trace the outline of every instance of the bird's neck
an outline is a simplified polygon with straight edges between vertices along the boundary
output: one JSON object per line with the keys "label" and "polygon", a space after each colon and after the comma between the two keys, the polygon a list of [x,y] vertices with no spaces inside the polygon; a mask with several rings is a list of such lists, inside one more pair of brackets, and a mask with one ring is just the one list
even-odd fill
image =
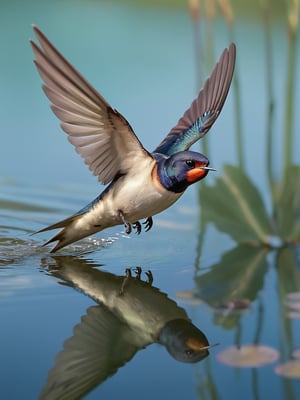
{"label": "bird's neck", "polygon": [[170,169],[169,164],[169,158],[159,154],[155,155],[155,156],[157,163],[157,173],[159,180],[161,184],[165,189],[174,193],[183,193],[189,184],[185,181],[178,181],[177,179],[172,173],[169,169]]}

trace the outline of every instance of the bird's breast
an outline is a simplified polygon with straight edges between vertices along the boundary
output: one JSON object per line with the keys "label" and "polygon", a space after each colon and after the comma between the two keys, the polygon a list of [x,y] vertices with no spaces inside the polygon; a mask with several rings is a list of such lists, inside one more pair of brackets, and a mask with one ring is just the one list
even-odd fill
{"label": "bird's breast", "polygon": [[173,204],[182,194],[172,193],[164,188],[159,181],[157,173],[157,165],[154,159],[152,162],[143,166],[142,168],[140,167],[135,171],[120,178],[114,185],[107,201],[113,209],[115,213],[117,209],[122,211],[128,221],[133,223],[141,219],[143,219],[161,212]]}
{"label": "bird's breast", "polygon": [[106,228],[121,224],[123,223],[120,216],[120,210],[127,221],[131,223],[150,217],[159,213],[172,205],[181,195],[167,190],[160,184],[157,174],[156,160],[147,160],[141,165],[119,178],[106,189],[91,209],[75,222],[77,228],[81,230],[86,230],[90,234]]}

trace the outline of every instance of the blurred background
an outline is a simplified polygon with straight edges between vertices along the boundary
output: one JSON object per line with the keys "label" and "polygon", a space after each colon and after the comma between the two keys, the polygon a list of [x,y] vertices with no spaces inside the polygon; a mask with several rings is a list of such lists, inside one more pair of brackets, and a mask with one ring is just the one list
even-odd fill
{"label": "blurred background", "polygon": [[[275,399],[296,399],[300,394],[300,362],[296,352],[300,348],[299,321],[300,160],[299,71],[299,0],[263,0],[250,2],[201,0],[121,1],[81,0],[26,1],[2,0],[0,7],[0,97],[1,137],[0,156],[0,313],[2,332],[0,375],[0,396],[9,399],[30,399],[37,398],[58,353],[92,300],[65,286],[58,285],[59,279],[46,271],[49,260],[48,249],[40,247],[49,235],[29,236],[34,232],[74,213],[98,195],[103,189],[68,142],[41,89],[41,80],[35,68],[29,39],[34,39],[32,24],[36,24],[64,55],[104,97],[116,109],[128,120],[143,144],[151,152],[175,124],[194,99],[224,48],[234,41],[237,47],[237,59],[234,80],[221,114],[208,135],[193,146],[193,150],[204,152],[217,171],[189,189],[172,208],[154,218],[154,226],[151,232],[128,238],[119,226],[69,248],[67,252],[120,276],[125,268],[139,266],[154,273],[155,285],[186,309],[194,324],[204,331],[211,343],[220,343],[203,362],[194,366],[177,363],[157,346],[151,346],[139,354],[115,375],[88,395],[89,399],[103,397],[162,398],[168,392],[173,399],[228,399],[234,396],[249,399],[264,399],[267,394]],[[249,344],[269,346],[279,356],[264,367],[257,361],[243,368],[240,354],[230,361],[219,354],[233,344],[235,350]]]}

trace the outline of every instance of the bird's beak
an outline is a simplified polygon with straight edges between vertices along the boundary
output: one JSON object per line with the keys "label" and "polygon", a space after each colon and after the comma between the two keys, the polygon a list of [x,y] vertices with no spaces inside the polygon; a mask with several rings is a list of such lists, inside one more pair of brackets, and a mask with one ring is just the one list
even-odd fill
{"label": "bird's beak", "polygon": [[202,351],[203,350],[208,350],[219,345],[219,343],[214,343],[214,344],[203,347],[200,349],[198,349]]}
{"label": "bird's beak", "polygon": [[199,169],[211,171],[216,171],[216,169],[211,167],[206,166],[203,166],[199,167]]}
{"label": "bird's beak", "polygon": [[186,178],[189,183],[194,183],[202,179],[207,175],[209,171],[215,171],[215,169],[204,165],[199,165],[201,166],[196,166],[196,167],[186,172]]}

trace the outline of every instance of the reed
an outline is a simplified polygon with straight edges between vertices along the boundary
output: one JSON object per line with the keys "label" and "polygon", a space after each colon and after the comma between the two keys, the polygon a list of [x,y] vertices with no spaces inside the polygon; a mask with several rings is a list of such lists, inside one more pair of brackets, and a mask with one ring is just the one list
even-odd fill
{"label": "reed", "polygon": [[[260,0],[259,5],[262,18],[264,37],[265,88],[266,98],[266,117],[265,136],[259,131],[259,141],[265,140],[266,147],[265,160],[266,169],[258,173],[266,173],[271,204],[271,212],[267,211],[261,194],[257,189],[255,182],[249,179],[245,170],[245,151],[243,133],[243,123],[248,123],[243,118],[238,65],[236,67],[232,87],[232,92],[234,104],[235,137],[237,166],[224,166],[221,177],[216,179],[213,185],[209,185],[205,182],[199,187],[199,200],[201,205],[200,230],[199,241],[203,242],[205,230],[208,222],[212,222],[218,229],[228,234],[239,243],[255,243],[277,248],[288,244],[300,244],[300,193],[299,189],[300,166],[294,164],[293,153],[295,146],[295,136],[297,132],[294,125],[295,117],[295,91],[297,80],[297,72],[300,0],[289,0],[286,4],[287,47],[286,70],[286,84],[281,97],[285,99],[284,107],[276,108],[274,89],[274,57],[278,52],[273,54],[272,31],[273,4],[268,0]],[[215,41],[214,22],[216,14],[216,5],[228,28],[228,41],[235,41],[235,15],[230,0],[218,0],[217,3],[206,0],[203,16],[200,21],[200,11],[193,13],[198,17],[193,19],[194,23],[195,46],[196,57],[201,57],[203,67],[197,66],[198,85],[201,78],[200,72],[204,69],[204,60],[212,66],[214,62],[214,49]],[[283,113],[284,126],[283,131],[283,149],[281,154],[275,153],[274,132],[275,128],[274,124],[276,113]],[[276,176],[274,166],[282,162],[281,176]],[[203,140],[202,144],[204,152],[209,156],[208,142]],[[200,37],[201,23],[205,23],[204,36]],[[200,258],[202,243],[197,248],[197,258]]]}
{"label": "reed", "polygon": [[293,144],[293,127],[295,107],[295,101],[296,71],[298,30],[299,22],[299,0],[291,0],[288,2],[287,17],[287,29],[288,51],[288,57],[286,83],[285,109],[284,128],[284,152],[283,173],[285,174],[288,168],[293,162],[292,156]]}
{"label": "reed", "polygon": [[[235,126],[235,130],[237,153],[237,158],[239,167],[244,171],[245,170],[244,149],[242,129],[242,107],[240,87],[238,72],[238,61],[236,61],[236,70],[233,79],[233,92],[234,106]],[[228,32],[229,42],[235,42],[234,23],[234,16],[233,9],[231,5],[230,0],[219,0],[219,4],[221,13],[228,27]]]}
{"label": "reed", "polygon": [[273,168],[273,145],[274,147],[273,138],[274,116],[274,109],[275,105],[273,81],[273,64],[272,59],[273,55],[271,41],[271,23],[270,19],[271,13],[271,8],[269,0],[261,0],[260,5],[262,17],[262,23],[264,31],[264,36],[265,44],[264,48],[265,56],[265,71],[266,93],[266,108],[267,112],[266,125],[266,170],[269,189],[271,195],[272,215],[274,218],[275,212],[276,195],[275,190],[276,189],[275,182],[275,178]]}

